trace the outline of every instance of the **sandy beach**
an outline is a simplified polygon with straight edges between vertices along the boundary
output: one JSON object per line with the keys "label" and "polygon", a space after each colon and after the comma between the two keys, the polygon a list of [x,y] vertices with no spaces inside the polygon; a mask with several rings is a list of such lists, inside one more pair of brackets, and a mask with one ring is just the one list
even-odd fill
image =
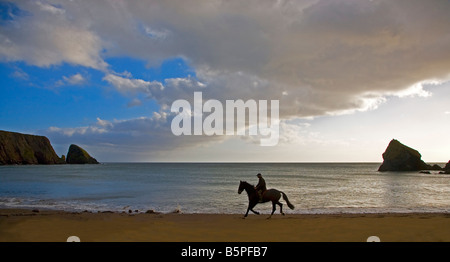
{"label": "sandy beach", "polygon": [[242,215],[232,214],[151,214],[139,213],[135,214],[106,212],[100,213],[93,213],[87,212],[75,213],[59,211],[40,211],[9,209],[1,209],[0,214],[0,242],[65,242],[69,236],[78,236],[82,242],[234,242],[365,242],[369,236],[378,236],[382,242],[450,242],[450,214],[418,213],[396,214],[343,214],[321,215],[275,215],[270,219],[266,219],[268,215],[250,215],[246,219],[242,219]]}

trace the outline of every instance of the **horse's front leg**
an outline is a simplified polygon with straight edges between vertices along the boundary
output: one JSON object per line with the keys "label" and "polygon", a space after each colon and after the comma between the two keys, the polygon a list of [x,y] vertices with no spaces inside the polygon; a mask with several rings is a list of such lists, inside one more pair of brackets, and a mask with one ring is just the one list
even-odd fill
{"label": "horse's front leg", "polygon": [[276,209],[276,205],[273,201],[272,204],[272,208],[273,206],[271,214],[267,219],[270,219],[271,217],[274,213]]}
{"label": "horse's front leg", "polygon": [[253,211],[252,212],[259,215],[259,212],[253,210],[254,207],[256,206],[257,202],[256,203],[252,202],[250,202],[248,206],[247,212],[246,213],[244,217],[244,218],[248,216],[249,211]]}
{"label": "horse's front leg", "polygon": [[249,205],[245,214],[243,218],[245,219],[248,215],[250,209],[250,205]]}
{"label": "horse's front leg", "polygon": [[256,211],[255,212],[252,208],[251,210],[252,212],[257,215],[260,215],[260,213]]}

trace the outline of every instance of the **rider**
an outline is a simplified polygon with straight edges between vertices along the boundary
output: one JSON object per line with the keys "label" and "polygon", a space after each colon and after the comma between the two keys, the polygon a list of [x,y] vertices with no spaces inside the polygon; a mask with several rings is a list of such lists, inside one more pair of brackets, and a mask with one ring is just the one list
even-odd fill
{"label": "rider", "polygon": [[258,183],[255,188],[257,190],[259,197],[259,198],[262,203],[262,197],[265,191],[267,190],[265,181],[260,173],[258,173],[257,176],[259,179]]}

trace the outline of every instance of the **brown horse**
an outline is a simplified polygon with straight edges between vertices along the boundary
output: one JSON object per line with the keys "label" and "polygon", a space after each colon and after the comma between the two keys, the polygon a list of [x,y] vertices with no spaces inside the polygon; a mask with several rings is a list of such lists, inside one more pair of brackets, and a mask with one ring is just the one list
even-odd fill
{"label": "brown horse", "polygon": [[259,216],[259,212],[252,210],[259,203],[263,203],[267,202],[272,201],[272,212],[268,219],[272,216],[276,209],[276,205],[280,205],[280,214],[284,215],[282,208],[283,204],[279,202],[282,195],[287,204],[290,209],[294,209],[294,205],[290,203],[286,194],[278,190],[274,189],[269,189],[264,192],[262,198],[261,202],[258,194],[254,186],[244,181],[240,181],[240,184],[238,190],[238,194],[241,194],[244,189],[247,192],[249,200],[248,207],[244,218],[248,216],[248,212],[251,211]]}

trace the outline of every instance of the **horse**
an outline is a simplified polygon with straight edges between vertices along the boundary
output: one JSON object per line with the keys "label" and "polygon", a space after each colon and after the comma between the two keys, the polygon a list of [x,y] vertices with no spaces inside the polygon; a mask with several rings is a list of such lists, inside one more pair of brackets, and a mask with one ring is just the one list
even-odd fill
{"label": "horse", "polygon": [[240,184],[238,190],[238,194],[241,194],[244,189],[247,192],[249,201],[248,207],[246,212],[244,218],[248,216],[249,211],[251,211],[259,216],[259,212],[252,210],[258,203],[263,203],[267,202],[272,201],[272,214],[266,219],[270,219],[274,213],[276,209],[276,205],[280,205],[280,214],[285,215],[282,210],[283,204],[279,202],[282,195],[287,204],[290,209],[294,209],[294,205],[290,203],[286,194],[281,191],[274,189],[269,189],[263,192],[262,200],[261,202],[257,191],[254,186],[244,181],[240,181]]}

